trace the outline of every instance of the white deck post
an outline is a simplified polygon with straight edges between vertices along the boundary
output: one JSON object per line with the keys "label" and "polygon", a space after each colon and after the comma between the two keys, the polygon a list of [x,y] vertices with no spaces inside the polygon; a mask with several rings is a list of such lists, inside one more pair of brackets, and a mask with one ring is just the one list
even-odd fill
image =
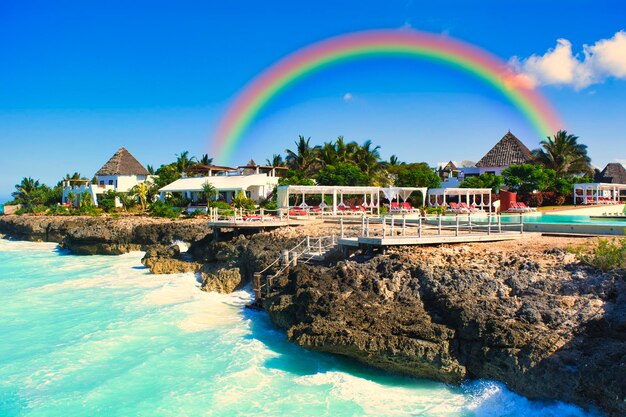
{"label": "white deck post", "polygon": [[455,236],[458,236],[459,232],[459,216],[457,213],[456,218],[456,225]]}
{"label": "white deck post", "polygon": [[336,215],[337,213],[337,193],[336,189],[333,189],[333,204],[332,211],[333,215]]}
{"label": "white deck post", "polygon": [[520,213],[520,234],[523,234],[524,223],[523,220],[523,215],[524,214]]}
{"label": "white deck post", "polygon": [[498,232],[501,233],[502,231],[502,225],[501,220],[502,216],[500,213],[498,216]]}
{"label": "white deck post", "polygon": [[344,229],[343,218],[340,218],[340,234],[341,238],[344,238]]}
{"label": "white deck post", "polygon": [[386,233],[386,219],[384,216],[382,219],[382,229],[383,237],[385,237]]}
{"label": "white deck post", "polygon": [[365,236],[368,237],[369,237],[369,217],[366,218],[365,231]]}
{"label": "white deck post", "polygon": [[421,212],[419,217],[418,224],[418,237],[421,238],[422,230],[422,217]]}
{"label": "white deck post", "polygon": [[488,235],[491,235],[491,231],[492,217],[491,213],[489,213],[488,216]]}
{"label": "white deck post", "polygon": [[441,231],[442,225],[441,214],[439,213],[437,214],[438,220],[438,235],[441,235],[442,229]]}
{"label": "white deck post", "polygon": [[361,229],[361,236],[364,236],[365,234],[365,216],[362,216]]}
{"label": "white deck post", "polygon": [[406,215],[404,214],[402,214],[402,236],[405,236],[406,222]]}
{"label": "white deck post", "polygon": [[395,223],[394,219],[395,221],[393,214],[391,217],[391,234],[393,237],[394,233],[394,229]]}

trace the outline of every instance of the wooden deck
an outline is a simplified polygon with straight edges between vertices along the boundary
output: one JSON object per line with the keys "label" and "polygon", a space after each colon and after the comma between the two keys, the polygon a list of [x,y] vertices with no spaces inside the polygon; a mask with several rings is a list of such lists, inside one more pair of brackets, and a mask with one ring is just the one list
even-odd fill
{"label": "wooden deck", "polygon": [[497,234],[468,234],[456,236],[444,235],[434,235],[418,237],[416,236],[397,236],[375,237],[363,237],[341,238],[338,240],[340,245],[355,247],[363,245],[374,246],[392,246],[450,244],[481,242],[493,242],[522,239],[532,235],[517,233],[499,233]]}
{"label": "wooden deck", "polygon": [[269,229],[290,226],[297,226],[314,224],[319,222],[311,220],[296,220],[292,219],[286,220],[267,220],[263,221],[259,220],[227,220],[211,221],[208,223],[209,227],[216,228],[248,229],[250,230],[261,229]]}

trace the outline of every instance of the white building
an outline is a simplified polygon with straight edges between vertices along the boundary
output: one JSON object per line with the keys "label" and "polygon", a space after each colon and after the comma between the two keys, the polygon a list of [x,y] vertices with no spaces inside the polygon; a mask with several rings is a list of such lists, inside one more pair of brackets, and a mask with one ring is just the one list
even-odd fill
{"label": "white building", "polygon": [[161,199],[164,200],[167,193],[180,193],[193,203],[203,200],[203,186],[207,183],[211,184],[216,190],[216,195],[212,199],[219,199],[230,203],[241,191],[249,198],[258,201],[262,198],[268,198],[272,192],[278,185],[277,171],[287,169],[282,167],[260,166],[252,161],[247,165],[234,168],[219,166],[195,165],[186,171],[186,175],[198,175],[193,177],[187,176],[177,180],[159,190]]}
{"label": "white building", "polygon": [[[89,193],[92,204],[97,206],[100,197],[109,190],[113,190],[117,192],[127,192],[136,185],[149,179],[149,174],[145,167],[126,149],[122,147],[95,173],[96,185],[88,180],[63,180],[63,196],[62,201],[64,204],[68,202],[68,196],[71,191],[76,198],[75,205],[79,201],[83,193]],[[120,202],[116,200],[116,205],[121,206]]]}

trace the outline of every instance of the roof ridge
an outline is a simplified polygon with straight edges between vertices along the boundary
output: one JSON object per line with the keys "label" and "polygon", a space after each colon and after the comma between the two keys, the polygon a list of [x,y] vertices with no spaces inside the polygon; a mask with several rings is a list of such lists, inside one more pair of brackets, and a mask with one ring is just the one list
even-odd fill
{"label": "roof ridge", "polygon": [[509,131],[476,163],[476,167],[486,167],[509,166],[513,164],[517,164],[526,163],[533,159],[532,152],[512,133]]}

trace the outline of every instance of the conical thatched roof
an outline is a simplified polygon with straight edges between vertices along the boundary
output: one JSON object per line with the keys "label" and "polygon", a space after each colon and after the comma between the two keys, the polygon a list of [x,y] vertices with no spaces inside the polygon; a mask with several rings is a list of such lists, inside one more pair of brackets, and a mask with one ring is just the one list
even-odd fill
{"label": "conical thatched roof", "polygon": [[447,171],[449,172],[456,171],[458,170],[455,164],[451,161],[449,161],[442,169],[442,171]]}
{"label": "conical thatched roof", "polygon": [[476,163],[476,167],[494,167],[509,166],[515,164],[521,164],[530,162],[533,158],[531,151],[516,137],[509,131],[481,160]]}
{"label": "conical thatched roof", "polygon": [[149,175],[149,173],[146,169],[129,151],[122,147],[106,162],[100,170],[96,172],[95,176],[129,175]]}
{"label": "conical thatched roof", "polygon": [[603,183],[626,184],[626,169],[622,164],[618,163],[609,163],[602,171],[596,174],[595,182]]}

